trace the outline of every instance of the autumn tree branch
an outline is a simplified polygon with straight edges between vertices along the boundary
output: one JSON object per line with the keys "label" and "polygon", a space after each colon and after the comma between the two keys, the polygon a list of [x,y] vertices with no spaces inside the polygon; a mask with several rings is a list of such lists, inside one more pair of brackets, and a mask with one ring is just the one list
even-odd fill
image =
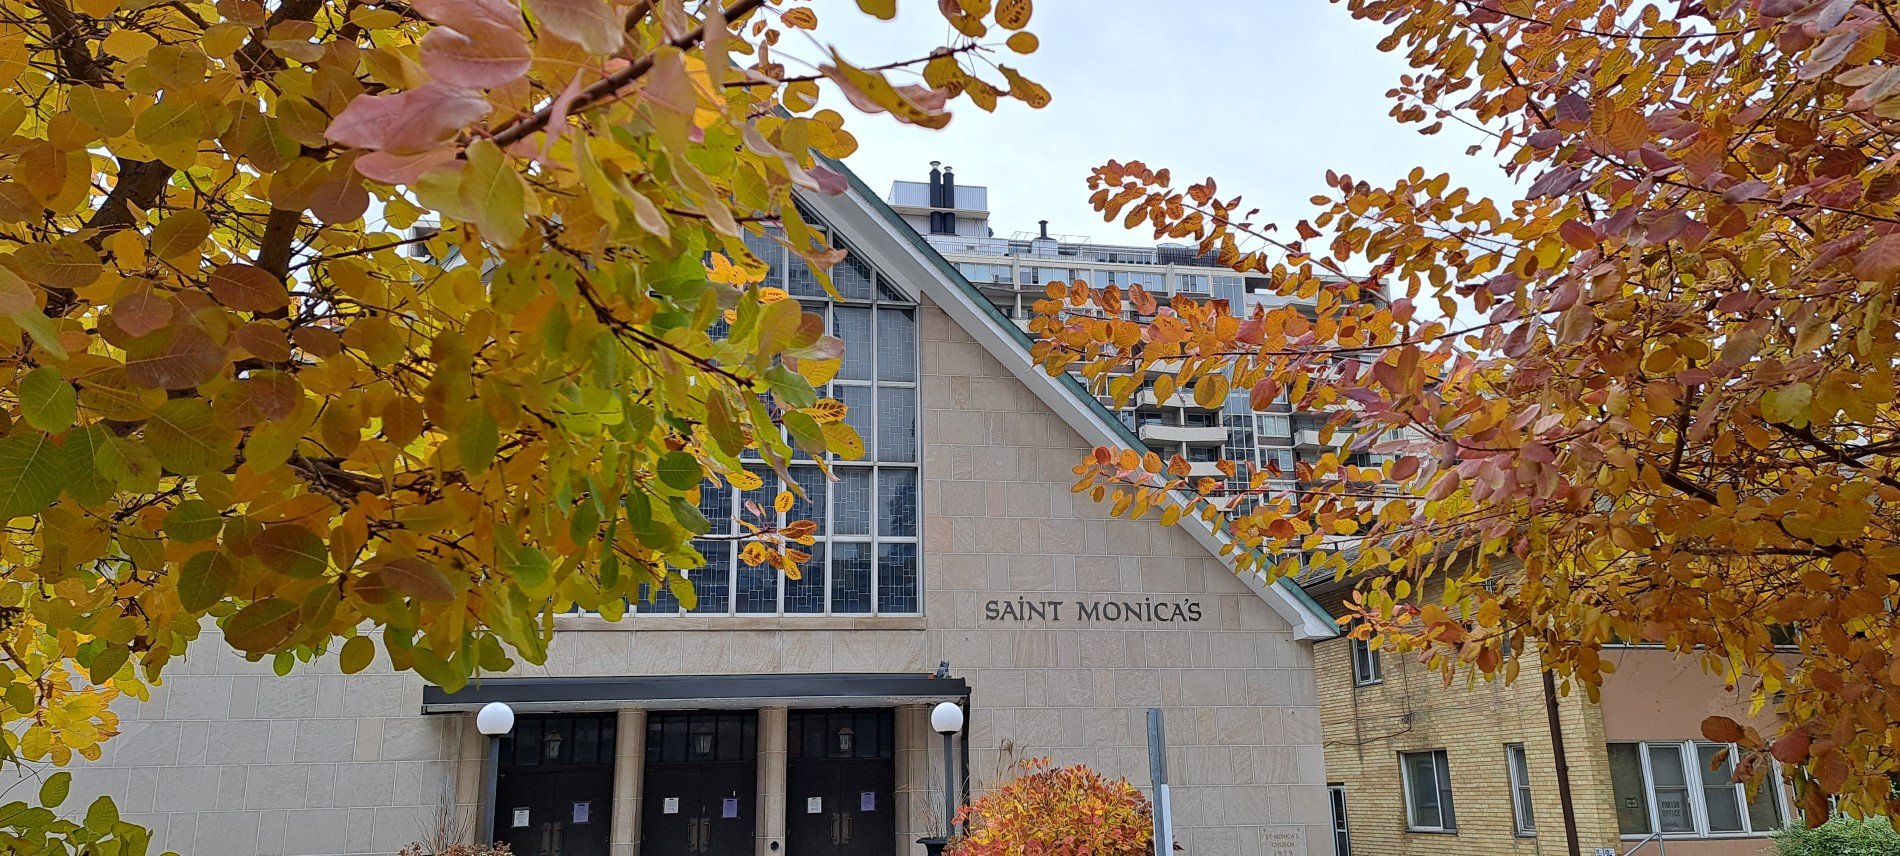
{"label": "autumn tree branch", "polygon": [[[585,88],[567,107],[567,115],[574,115],[602,100],[614,95],[650,71],[655,61],[651,51],[620,70]],[[552,117],[554,106],[549,104],[524,117],[512,120],[490,132],[490,136],[496,145],[505,148],[545,128]],[[766,0],[737,0],[723,12],[727,22],[735,22],[764,5]],[[702,24],[689,32],[667,42],[668,46],[685,49],[704,41],[706,25]]]}

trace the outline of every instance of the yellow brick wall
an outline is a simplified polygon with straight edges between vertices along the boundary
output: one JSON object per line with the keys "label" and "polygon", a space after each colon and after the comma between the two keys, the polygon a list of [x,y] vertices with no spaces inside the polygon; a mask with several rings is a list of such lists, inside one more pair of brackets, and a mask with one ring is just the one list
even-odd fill
{"label": "yellow brick wall", "polygon": [[[1328,782],[1345,785],[1353,853],[1362,856],[1564,856],[1567,848],[1543,689],[1532,653],[1526,654],[1518,682],[1468,682],[1462,675],[1448,688],[1440,674],[1419,663],[1416,656],[1380,653],[1384,681],[1359,688],[1353,683],[1350,640],[1336,639],[1314,645]],[[1589,856],[1600,846],[1624,850],[1618,841],[1601,714],[1579,692],[1558,698],[1582,854]],[[1440,749],[1447,751],[1457,828],[1456,834],[1407,832],[1399,752]],[[1520,743],[1526,747],[1537,831],[1533,838],[1514,835],[1505,744]]]}

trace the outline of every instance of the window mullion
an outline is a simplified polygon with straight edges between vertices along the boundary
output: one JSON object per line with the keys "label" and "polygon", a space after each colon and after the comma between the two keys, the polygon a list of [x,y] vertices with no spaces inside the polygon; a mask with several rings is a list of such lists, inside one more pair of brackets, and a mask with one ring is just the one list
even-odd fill
{"label": "window mullion", "polygon": [[1637,743],[1638,755],[1644,779],[1644,794],[1649,820],[1649,828],[1659,837],[1665,834],[1661,825],[1657,797],[1657,784],[1650,758],[1648,743]]}
{"label": "window mullion", "polygon": [[1688,804],[1693,834],[1699,837],[1706,837],[1710,834],[1707,816],[1707,796],[1703,776],[1703,766],[1695,741],[1684,741],[1683,759],[1687,768],[1685,781],[1689,789]]}

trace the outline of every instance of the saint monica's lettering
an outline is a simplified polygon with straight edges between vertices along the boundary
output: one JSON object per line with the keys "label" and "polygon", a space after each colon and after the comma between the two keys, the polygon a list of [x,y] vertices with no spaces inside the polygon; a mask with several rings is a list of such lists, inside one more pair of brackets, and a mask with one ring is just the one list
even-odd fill
{"label": "saint monica's lettering", "polygon": [[[1095,622],[1115,622],[1198,623],[1204,618],[1201,604],[1193,600],[1157,601],[1150,597],[1138,601],[1128,600],[1073,601],[1075,620]],[[1063,610],[1067,603],[1056,600],[1030,600],[1020,597],[1013,600],[992,600],[985,603],[984,616],[986,621],[1000,622],[1019,621],[1064,621]]]}

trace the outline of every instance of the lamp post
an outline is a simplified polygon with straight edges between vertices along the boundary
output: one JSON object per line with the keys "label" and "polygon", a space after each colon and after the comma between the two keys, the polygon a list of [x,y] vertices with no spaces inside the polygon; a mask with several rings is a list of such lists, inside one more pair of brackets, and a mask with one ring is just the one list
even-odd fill
{"label": "lamp post", "polygon": [[501,737],[512,730],[515,720],[515,714],[511,707],[501,702],[490,702],[479,711],[476,718],[476,726],[479,732],[488,738],[487,766],[485,782],[485,792],[481,814],[480,841],[485,843],[494,841],[496,798],[499,769]]}
{"label": "lamp post", "polygon": [[963,730],[965,719],[962,708],[957,703],[945,701],[933,708],[930,719],[932,728],[943,736],[944,746],[945,792],[945,839],[955,836],[955,778],[953,744],[954,735]]}

